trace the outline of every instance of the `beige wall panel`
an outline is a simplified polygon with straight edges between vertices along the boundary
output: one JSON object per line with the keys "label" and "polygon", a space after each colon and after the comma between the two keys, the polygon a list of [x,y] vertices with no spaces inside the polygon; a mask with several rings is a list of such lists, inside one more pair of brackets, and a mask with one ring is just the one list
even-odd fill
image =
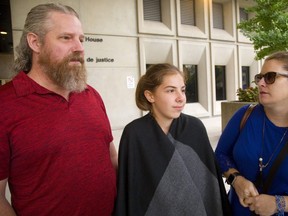
{"label": "beige wall panel", "polygon": [[23,29],[24,24],[27,14],[31,9],[33,7],[39,4],[41,4],[49,2],[60,3],[71,6],[74,9],[79,13],[79,7],[80,5],[79,0],[48,0],[50,1],[44,0],[24,0],[26,1],[20,0],[10,0],[11,8],[12,14],[11,12],[12,22],[12,29]]}
{"label": "beige wall panel", "polygon": [[136,0],[96,0],[87,0],[81,2],[80,8],[81,12],[81,19],[83,24],[84,32],[89,33],[96,33],[118,35],[137,35],[137,28],[136,5]]}
{"label": "beige wall panel", "polygon": [[[242,72],[242,66],[249,66],[250,70],[250,77],[249,77],[251,84],[254,79],[254,76],[258,73],[260,73],[261,68],[260,63],[261,61],[254,60],[256,55],[254,51],[253,47],[247,46],[239,46],[238,49],[239,55],[238,53],[239,59],[239,87],[243,86],[242,85],[242,75],[241,70]],[[254,86],[254,85],[255,84],[251,85]]]}
{"label": "beige wall panel", "polygon": [[183,64],[188,64],[197,65],[198,75],[199,102],[195,103],[187,103],[184,110],[185,113],[199,117],[206,117],[211,115],[211,76],[209,72],[210,67],[209,56],[210,55],[209,48],[209,44],[205,43],[189,41],[179,41],[179,47],[178,45],[179,53],[179,68],[183,71]]}
{"label": "beige wall panel", "polygon": [[[236,37],[236,28],[235,1],[233,0],[211,0],[209,5],[210,9],[210,35],[211,39],[229,41],[235,41]],[[218,29],[213,27],[213,21],[214,23],[213,16],[213,2],[217,3],[221,3],[223,7],[223,13],[224,29]]]}
{"label": "beige wall panel", "polygon": [[175,15],[175,10],[174,12],[175,5],[174,0],[161,0],[161,22],[156,21],[144,20],[144,9],[143,0],[137,0],[138,24],[140,34],[141,33],[155,34],[164,35],[174,35],[176,30],[175,31],[176,26]]}
{"label": "beige wall panel", "polygon": [[208,15],[209,17],[208,10],[208,3],[207,1],[199,0],[194,0],[194,4],[195,8],[194,12],[196,25],[194,26],[181,24],[181,2],[180,0],[176,0],[177,24],[177,31],[179,36],[191,37],[200,38],[208,38]]}
{"label": "beige wall panel", "polygon": [[256,61],[257,63],[259,62],[255,60],[256,55],[254,50],[253,47],[247,46],[239,46],[239,54],[240,60],[238,61],[242,64],[239,65],[245,66],[249,66],[255,63]]}
{"label": "beige wall panel", "polygon": [[157,39],[144,38],[140,38],[139,40],[140,54],[141,74],[144,74],[146,70],[146,64],[168,63],[173,64],[178,67],[177,58],[177,51],[176,47],[177,45],[175,40]]}
{"label": "beige wall panel", "polygon": [[103,98],[111,122],[112,130],[121,130],[127,123],[140,116],[140,112],[136,106],[134,96],[135,90],[139,76],[138,51],[138,43],[136,38],[126,37],[120,37],[97,35],[85,35],[85,40],[84,44],[86,64],[88,72],[88,83],[97,89]]}
{"label": "beige wall panel", "polygon": [[239,75],[237,64],[237,56],[236,47],[235,45],[225,44],[221,44],[219,44],[215,43],[211,44],[211,63],[212,81],[213,103],[213,114],[216,115],[220,115],[221,113],[221,102],[223,101],[218,100],[217,102],[216,98],[216,94],[215,90],[216,86],[215,77],[215,65],[221,65],[226,67],[226,92],[227,100],[236,100],[236,91],[238,87],[238,73]]}
{"label": "beige wall panel", "polygon": [[[113,130],[117,130],[121,129],[128,123],[134,119],[140,117],[140,112],[135,103],[135,90],[137,82],[139,78],[139,73],[137,68],[88,68],[88,83],[92,86],[99,92],[102,97],[105,104],[106,108],[110,121]],[[128,85],[128,79],[134,79],[134,88]]]}
{"label": "beige wall panel", "polygon": [[87,67],[138,67],[138,53],[137,38],[125,37],[108,36],[98,35],[85,35],[84,46],[86,63]]}

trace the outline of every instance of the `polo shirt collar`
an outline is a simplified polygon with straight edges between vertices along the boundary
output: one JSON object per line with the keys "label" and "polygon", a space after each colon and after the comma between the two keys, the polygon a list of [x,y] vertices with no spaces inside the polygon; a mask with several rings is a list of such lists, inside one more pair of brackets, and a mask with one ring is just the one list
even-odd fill
{"label": "polo shirt collar", "polygon": [[34,93],[34,92],[40,94],[47,94],[52,93],[52,92],[45,88],[41,86],[29,77],[28,76],[25,72],[21,71],[12,81],[16,92],[16,95],[19,97],[28,95]]}

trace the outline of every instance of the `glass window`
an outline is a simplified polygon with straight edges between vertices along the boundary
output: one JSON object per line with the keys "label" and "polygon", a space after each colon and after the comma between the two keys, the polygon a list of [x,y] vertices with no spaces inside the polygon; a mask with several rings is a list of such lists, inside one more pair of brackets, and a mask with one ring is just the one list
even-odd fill
{"label": "glass window", "polygon": [[242,88],[244,89],[250,87],[250,67],[248,66],[242,66]]}
{"label": "glass window", "polygon": [[147,72],[148,68],[152,66],[153,65],[155,64],[146,64],[146,70]]}
{"label": "glass window", "polygon": [[187,75],[186,88],[186,93],[187,103],[199,102],[198,93],[198,76],[197,65],[196,65],[187,64],[183,65],[183,70],[186,75]]}
{"label": "glass window", "polygon": [[246,12],[244,8],[239,8],[240,16],[240,22],[243,21],[247,21],[248,19],[248,13]]}
{"label": "glass window", "polygon": [[195,25],[195,9],[194,0],[180,0],[181,19],[181,24],[188,25],[196,26]]}
{"label": "glass window", "polygon": [[213,1],[213,27],[219,29],[224,29],[224,21],[223,16],[224,18],[223,11],[223,5],[220,3],[214,3]]}
{"label": "glass window", "polygon": [[216,100],[226,100],[226,70],[225,66],[218,66],[216,64],[215,68],[215,72],[216,92]]}
{"label": "glass window", "polygon": [[161,4],[160,0],[145,0],[143,1],[144,15],[144,20],[146,20],[162,22],[161,15]]}

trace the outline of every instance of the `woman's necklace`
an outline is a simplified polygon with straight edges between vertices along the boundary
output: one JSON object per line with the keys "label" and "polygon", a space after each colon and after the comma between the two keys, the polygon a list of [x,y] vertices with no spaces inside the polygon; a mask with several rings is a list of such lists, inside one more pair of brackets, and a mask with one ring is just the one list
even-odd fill
{"label": "woman's necklace", "polygon": [[288,129],[288,127],[285,131],[281,139],[280,140],[280,141],[275,148],[269,159],[266,164],[263,164],[263,156],[264,142],[264,138],[265,132],[266,120],[264,116],[264,121],[262,131],[262,144],[261,157],[259,159],[259,166],[260,176],[262,176],[262,170],[268,166],[274,155],[278,148],[281,144],[287,133]]}

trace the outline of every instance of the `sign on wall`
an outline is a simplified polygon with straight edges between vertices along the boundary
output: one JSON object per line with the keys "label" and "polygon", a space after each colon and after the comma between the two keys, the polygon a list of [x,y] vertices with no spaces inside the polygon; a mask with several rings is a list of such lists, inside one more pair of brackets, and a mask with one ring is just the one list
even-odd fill
{"label": "sign on wall", "polygon": [[89,67],[138,67],[138,59],[137,40],[136,38],[126,37],[111,36],[93,35],[85,35],[84,43],[86,66]]}

